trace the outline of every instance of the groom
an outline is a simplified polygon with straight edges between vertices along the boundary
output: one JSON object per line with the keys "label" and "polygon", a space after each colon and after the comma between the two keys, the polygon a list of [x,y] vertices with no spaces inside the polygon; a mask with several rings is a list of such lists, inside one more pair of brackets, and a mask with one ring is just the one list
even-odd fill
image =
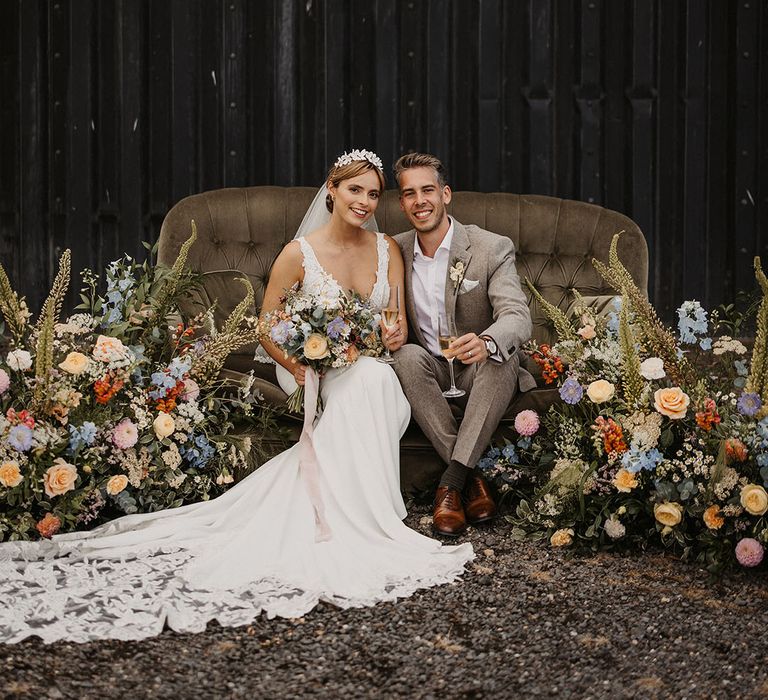
{"label": "groom", "polygon": [[[497,510],[488,486],[475,467],[518,388],[524,392],[536,386],[530,374],[521,368],[517,350],[530,336],[532,327],[529,310],[516,272],[514,246],[509,239],[471,225],[465,226],[445,212],[452,195],[442,163],[433,155],[413,152],[400,157],[393,169],[399,187],[400,205],[414,229],[395,236],[405,260],[405,301],[411,340],[395,353],[395,369],[411,407],[413,416],[446,465],[434,499],[433,529],[444,536],[459,536],[471,524],[492,520]],[[454,314],[458,337],[451,345],[457,386],[467,392],[460,404],[465,409],[459,425],[442,391],[450,385],[449,369],[438,344],[438,314]]]}

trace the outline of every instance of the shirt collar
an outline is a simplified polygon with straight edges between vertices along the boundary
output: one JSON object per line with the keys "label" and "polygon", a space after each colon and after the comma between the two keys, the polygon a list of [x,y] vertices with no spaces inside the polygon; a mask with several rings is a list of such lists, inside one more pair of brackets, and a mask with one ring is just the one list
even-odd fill
{"label": "shirt collar", "polygon": [[[450,224],[447,232],[436,252],[435,256],[436,258],[438,253],[442,248],[449,252],[451,247],[452,239],[454,231],[454,222],[451,216],[448,216]],[[414,241],[414,258],[418,257],[429,260],[435,258],[430,258],[423,253],[419,243],[418,233]]]}

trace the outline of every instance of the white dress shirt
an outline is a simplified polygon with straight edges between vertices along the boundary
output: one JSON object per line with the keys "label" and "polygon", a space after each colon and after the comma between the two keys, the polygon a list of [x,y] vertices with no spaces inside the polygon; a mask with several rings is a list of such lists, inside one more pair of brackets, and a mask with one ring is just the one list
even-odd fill
{"label": "white dress shirt", "polygon": [[445,287],[449,264],[450,250],[454,229],[453,219],[449,217],[450,225],[448,231],[433,257],[426,256],[422,251],[417,234],[414,243],[413,274],[412,283],[416,320],[425,340],[428,349],[433,355],[441,356],[438,339],[438,316],[445,313]]}

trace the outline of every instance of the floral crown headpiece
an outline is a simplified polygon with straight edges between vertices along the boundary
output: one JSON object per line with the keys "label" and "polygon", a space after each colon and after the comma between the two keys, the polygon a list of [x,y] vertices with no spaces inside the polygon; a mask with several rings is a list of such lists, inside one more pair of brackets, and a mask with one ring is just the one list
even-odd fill
{"label": "floral crown headpiece", "polygon": [[340,156],[337,159],[334,164],[334,167],[339,167],[351,164],[352,162],[361,161],[367,161],[383,172],[383,165],[381,160],[373,151],[356,149],[349,152],[345,152]]}

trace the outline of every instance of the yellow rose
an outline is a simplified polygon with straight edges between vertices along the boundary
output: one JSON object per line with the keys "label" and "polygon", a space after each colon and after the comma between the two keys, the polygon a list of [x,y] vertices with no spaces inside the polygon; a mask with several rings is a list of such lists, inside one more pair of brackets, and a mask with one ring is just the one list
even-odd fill
{"label": "yellow rose", "polygon": [[57,366],[68,373],[74,375],[78,375],[82,373],[86,370],[88,364],[88,360],[87,356],[79,352],[70,352],[64,360]]}
{"label": "yellow rose", "polygon": [[666,502],[654,505],[654,515],[656,520],[663,525],[670,528],[679,524],[682,520],[683,508],[680,504],[673,502]]}
{"label": "yellow rose", "polygon": [[122,474],[113,476],[109,479],[106,486],[106,490],[109,495],[116,495],[123,491],[128,485],[128,477]]}
{"label": "yellow rose", "polygon": [[550,539],[550,544],[554,547],[565,547],[571,545],[573,541],[574,530],[570,528],[563,528],[565,529],[560,529],[554,532]]}
{"label": "yellow rose", "polygon": [[304,354],[307,360],[318,360],[327,357],[330,353],[328,347],[328,341],[326,337],[318,333],[312,333],[307,338],[304,345]]}
{"label": "yellow rose", "polygon": [[675,420],[684,418],[690,401],[689,397],[677,386],[672,388],[660,389],[656,391],[654,395],[655,403],[655,409],[661,414]]}
{"label": "yellow rose", "polygon": [[21,475],[19,466],[16,461],[5,461],[0,466],[0,484],[8,488],[12,488],[18,485],[22,482],[23,478]]}
{"label": "yellow rose", "polygon": [[153,422],[153,428],[157,437],[161,440],[171,435],[175,430],[175,422],[172,416],[164,412],[160,412]]}
{"label": "yellow rose", "polygon": [[610,400],[614,395],[615,391],[615,387],[612,383],[602,379],[591,382],[587,388],[587,394],[590,400],[594,403],[602,403]]}
{"label": "yellow rose", "polygon": [[703,512],[703,520],[707,528],[714,530],[720,529],[725,522],[725,520],[718,505],[711,505]]}
{"label": "yellow rose", "polygon": [[78,477],[78,473],[75,465],[68,463],[61,457],[54,459],[54,464],[46,471],[44,479],[44,487],[46,494],[50,497],[58,496],[74,489],[74,484]]}
{"label": "yellow rose", "polygon": [[622,468],[618,470],[613,480],[613,484],[617,490],[624,493],[628,493],[633,489],[638,486],[638,482],[634,474]]}
{"label": "yellow rose", "polygon": [[741,489],[740,498],[741,504],[749,514],[759,516],[765,514],[768,509],[768,494],[762,486],[754,484],[748,484]]}

